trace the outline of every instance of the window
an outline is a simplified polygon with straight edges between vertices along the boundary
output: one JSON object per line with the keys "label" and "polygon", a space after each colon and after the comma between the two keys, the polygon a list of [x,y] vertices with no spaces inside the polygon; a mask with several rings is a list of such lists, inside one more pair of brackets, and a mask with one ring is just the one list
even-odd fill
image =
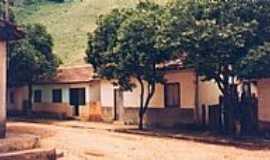
{"label": "window", "polygon": [[41,103],[42,101],[42,91],[40,90],[35,90],[34,93],[34,102],[37,103]]}
{"label": "window", "polygon": [[169,84],[165,84],[164,90],[165,96],[165,107],[180,107],[180,84],[178,83],[167,83]]}
{"label": "window", "polygon": [[85,105],[86,101],[85,103],[86,99],[85,101],[85,88],[71,88],[70,91],[70,104],[75,106],[80,105]]}
{"label": "window", "polygon": [[14,105],[15,99],[14,95],[15,97],[14,92],[10,92],[9,95],[9,101],[12,105],[13,103]]}
{"label": "window", "polygon": [[52,92],[52,102],[57,103],[61,103],[62,101],[62,90],[60,89],[53,89]]}

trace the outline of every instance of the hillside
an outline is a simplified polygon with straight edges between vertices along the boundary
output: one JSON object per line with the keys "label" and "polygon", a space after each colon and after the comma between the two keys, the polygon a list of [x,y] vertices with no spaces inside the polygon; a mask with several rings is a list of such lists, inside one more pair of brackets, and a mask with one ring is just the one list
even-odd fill
{"label": "hillside", "polygon": [[73,1],[62,3],[45,2],[41,4],[37,5],[33,5],[21,7],[17,7],[14,9],[15,11],[17,21],[22,24],[35,23],[40,23],[46,26],[49,32],[54,38],[54,52],[61,58],[65,65],[69,65],[80,64],[84,63],[83,59],[87,41],[87,33],[92,31],[95,27],[96,17],[101,14],[108,13],[111,9],[121,7],[131,7],[136,4],[137,0],[73,0]]}

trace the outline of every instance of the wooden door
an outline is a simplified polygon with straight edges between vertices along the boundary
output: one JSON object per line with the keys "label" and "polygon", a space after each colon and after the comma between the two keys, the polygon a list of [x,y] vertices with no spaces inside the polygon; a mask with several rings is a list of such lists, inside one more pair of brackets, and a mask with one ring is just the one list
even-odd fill
{"label": "wooden door", "polygon": [[85,88],[71,88],[69,92],[70,101],[70,105],[74,106],[75,112],[75,116],[79,116],[79,106],[81,105],[85,105],[86,101],[85,103],[86,99],[85,94],[86,94],[85,92]]}

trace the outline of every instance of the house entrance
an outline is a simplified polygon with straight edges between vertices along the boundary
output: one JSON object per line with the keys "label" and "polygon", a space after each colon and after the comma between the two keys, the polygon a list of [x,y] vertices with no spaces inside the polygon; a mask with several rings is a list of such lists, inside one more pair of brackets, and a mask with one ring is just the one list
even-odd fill
{"label": "house entrance", "polygon": [[74,114],[75,116],[79,116],[79,109],[80,105],[85,105],[85,88],[70,88],[69,94],[70,100],[70,105],[74,106]]}

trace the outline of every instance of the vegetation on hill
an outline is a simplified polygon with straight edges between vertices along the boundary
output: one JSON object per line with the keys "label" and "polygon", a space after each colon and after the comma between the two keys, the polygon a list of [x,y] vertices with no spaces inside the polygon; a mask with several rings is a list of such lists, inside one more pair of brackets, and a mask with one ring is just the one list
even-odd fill
{"label": "vegetation on hill", "polygon": [[66,3],[57,3],[49,1],[43,1],[37,4],[23,5],[18,5],[13,8],[16,15],[16,19],[19,24],[32,24],[39,23],[45,25],[52,36],[54,40],[54,51],[61,59],[65,65],[81,64],[84,63],[84,59],[87,41],[87,33],[91,32],[95,27],[95,23],[98,16],[102,14],[105,14],[114,8],[129,7],[135,6],[133,5],[137,3],[137,0],[73,0],[66,0]]}

